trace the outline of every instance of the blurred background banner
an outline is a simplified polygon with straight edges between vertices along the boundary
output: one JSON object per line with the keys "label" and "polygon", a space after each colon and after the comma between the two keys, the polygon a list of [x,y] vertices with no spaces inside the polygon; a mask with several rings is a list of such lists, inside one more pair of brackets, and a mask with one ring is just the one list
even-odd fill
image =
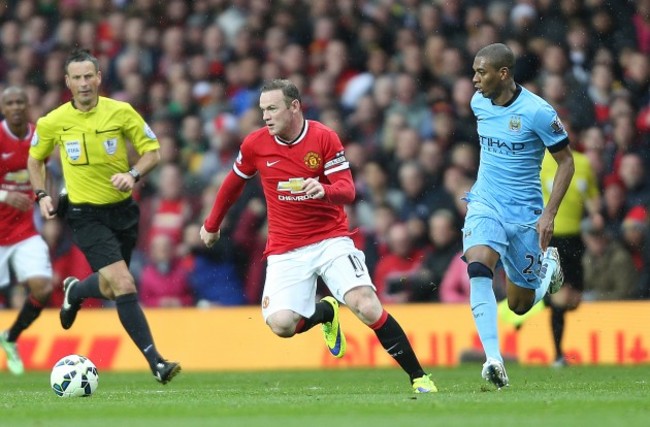
{"label": "blurred background banner", "polygon": [[[318,328],[289,340],[276,337],[265,327],[259,308],[253,307],[221,308],[214,307],[207,309],[147,309],[147,314],[159,349],[172,359],[182,361],[184,370],[203,371],[342,368],[347,367],[388,367],[394,363],[385,353],[370,329],[363,325],[346,309],[342,310],[342,325],[348,341],[347,355],[342,359],[332,358],[326,348]],[[121,326],[114,310],[81,310],[79,315],[82,320],[67,332],[60,328],[57,310],[46,310],[42,318],[19,338],[19,349],[27,370],[49,370],[61,356],[76,353],[90,357],[100,370],[133,371],[148,369],[137,350],[131,343]],[[566,332],[566,356],[571,364],[644,364],[650,362],[650,302],[594,302],[582,305],[576,312],[569,313],[571,323]],[[469,308],[464,304],[411,304],[388,306],[388,310],[401,322],[423,364],[435,367],[449,367],[477,356],[482,357]],[[548,326],[548,309],[525,321],[519,330],[505,323],[500,323],[500,335],[504,354],[524,364],[543,365],[552,363],[554,359],[552,340]],[[17,314],[9,310],[0,312],[0,322],[9,323]],[[0,352],[0,368],[5,369],[4,353]]]}

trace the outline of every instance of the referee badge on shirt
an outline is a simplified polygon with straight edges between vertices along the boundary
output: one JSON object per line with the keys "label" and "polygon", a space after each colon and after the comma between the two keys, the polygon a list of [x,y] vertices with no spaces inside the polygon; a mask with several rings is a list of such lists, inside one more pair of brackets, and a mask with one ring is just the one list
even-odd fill
{"label": "referee badge on shirt", "polygon": [[80,159],[82,154],[81,149],[81,145],[79,141],[65,141],[65,150],[69,159],[73,161],[76,161]]}
{"label": "referee badge on shirt", "polygon": [[103,144],[108,155],[114,155],[117,149],[117,138],[110,138],[112,139],[105,140]]}
{"label": "referee badge on shirt", "polygon": [[38,134],[35,132],[34,132],[31,140],[30,143],[31,146],[34,147],[38,145],[39,139]]}
{"label": "referee badge on shirt", "polygon": [[157,139],[156,135],[147,123],[145,123],[144,126],[144,131],[145,135],[151,139]]}

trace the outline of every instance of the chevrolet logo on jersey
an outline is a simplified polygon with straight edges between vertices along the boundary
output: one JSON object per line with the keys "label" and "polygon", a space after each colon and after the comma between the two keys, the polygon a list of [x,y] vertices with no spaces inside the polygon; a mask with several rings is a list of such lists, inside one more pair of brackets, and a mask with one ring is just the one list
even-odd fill
{"label": "chevrolet logo on jersey", "polygon": [[297,194],[303,192],[302,188],[304,183],[304,178],[291,178],[287,181],[279,181],[277,187],[277,191],[289,191],[293,194]]}

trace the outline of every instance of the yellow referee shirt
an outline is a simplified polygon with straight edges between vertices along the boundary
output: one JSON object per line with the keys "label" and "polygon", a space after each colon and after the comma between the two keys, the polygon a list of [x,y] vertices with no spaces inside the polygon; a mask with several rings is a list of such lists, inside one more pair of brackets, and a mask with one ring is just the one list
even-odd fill
{"label": "yellow referee shirt", "polygon": [[[599,190],[597,180],[587,157],[581,153],[573,151],[575,170],[574,176],[560,205],[555,220],[554,236],[572,236],[580,234],[580,223],[584,216],[585,212],[585,201],[594,199],[599,196]],[[557,168],[557,164],[550,153],[547,151],[543,160],[541,172],[542,190],[545,205],[548,202],[553,185],[553,181]]]}
{"label": "yellow referee shirt", "polygon": [[64,176],[70,201],[77,204],[86,203],[98,205],[117,203],[129,197],[131,193],[120,191],[113,187],[110,180],[114,174],[127,172],[130,168],[126,140],[129,140],[139,155],[160,148],[157,138],[145,121],[133,108],[130,104],[104,97],[99,97],[97,106],[90,111],[84,112],[75,108],[71,102],[65,103],[38,120],[29,153],[35,159],[44,160],[53,152],[55,145],[59,145]]}

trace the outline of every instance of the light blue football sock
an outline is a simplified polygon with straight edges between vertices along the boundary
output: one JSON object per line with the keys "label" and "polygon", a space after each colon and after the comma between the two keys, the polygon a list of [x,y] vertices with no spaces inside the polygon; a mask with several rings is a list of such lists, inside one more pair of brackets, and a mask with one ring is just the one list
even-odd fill
{"label": "light blue football sock", "polygon": [[555,271],[558,267],[558,263],[552,258],[544,257],[542,261],[542,266],[540,271],[540,275],[541,281],[540,287],[535,290],[535,298],[534,305],[544,298],[547,292],[550,285],[551,279]]}
{"label": "light blue football sock", "polygon": [[493,358],[503,362],[499,347],[498,331],[497,324],[497,302],[492,287],[492,279],[485,277],[474,277],[470,279],[470,304],[477,330],[480,339],[487,358]]}

